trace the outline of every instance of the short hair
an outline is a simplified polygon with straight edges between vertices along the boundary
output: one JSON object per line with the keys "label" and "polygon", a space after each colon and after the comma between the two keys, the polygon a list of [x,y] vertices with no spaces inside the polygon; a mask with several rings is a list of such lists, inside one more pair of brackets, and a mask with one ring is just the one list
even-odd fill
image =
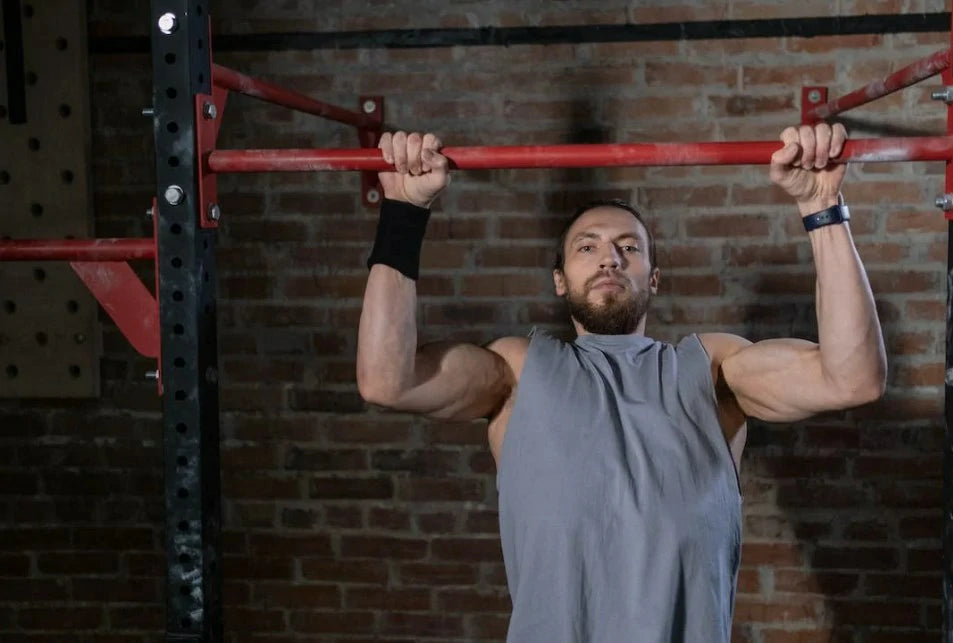
{"label": "short hair", "polygon": [[582,216],[588,212],[599,207],[614,207],[628,212],[633,215],[636,219],[645,229],[649,244],[649,252],[650,268],[653,269],[657,266],[655,240],[641,213],[632,204],[620,199],[600,199],[590,201],[576,209],[570,220],[561,233],[556,250],[554,269],[562,271],[564,267],[565,256],[564,251],[566,239],[569,231],[575,222]]}

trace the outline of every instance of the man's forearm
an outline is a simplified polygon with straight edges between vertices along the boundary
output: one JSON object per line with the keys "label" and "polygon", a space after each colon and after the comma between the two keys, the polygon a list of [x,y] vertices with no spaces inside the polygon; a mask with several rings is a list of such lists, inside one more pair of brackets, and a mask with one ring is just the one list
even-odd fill
{"label": "man's forearm", "polygon": [[[816,303],[821,360],[825,377],[831,384],[848,396],[859,395],[863,397],[878,396],[882,389],[886,371],[886,361],[881,329],[867,276],[850,234],[849,224],[843,223],[821,227],[809,233],[817,272]],[[832,204],[812,204],[801,205],[801,214],[811,214],[810,208],[822,209]]]}
{"label": "man's forearm", "polygon": [[357,379],[362,395],[380,401],[396,394],[413,384],[417,338],[416,317],[416,282],[389,266],[378,264],[371,268],[366,288],[359,328],[357,358]]}

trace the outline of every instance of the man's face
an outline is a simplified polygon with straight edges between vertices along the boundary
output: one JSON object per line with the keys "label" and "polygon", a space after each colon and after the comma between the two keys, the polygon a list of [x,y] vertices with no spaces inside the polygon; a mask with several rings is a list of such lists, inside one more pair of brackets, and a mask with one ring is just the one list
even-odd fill
{"label": "man's face", "polygon": [[630,334],[637,331],[644,332],[644,320],[651,296],[657,292],[659,271],[650,266],[648,235],[644,227],[630,212],[611,206],[600,206],[585,213],[575,221],[566,236],[563,271],[554,270],[555,293],[566,298],[577,329],[596,334]]}

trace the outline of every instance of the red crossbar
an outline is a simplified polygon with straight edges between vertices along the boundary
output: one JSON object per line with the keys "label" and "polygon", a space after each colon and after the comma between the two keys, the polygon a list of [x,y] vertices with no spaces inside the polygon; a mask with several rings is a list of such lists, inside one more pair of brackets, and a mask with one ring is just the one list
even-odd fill
{"label": "red crossbar", "polygon": [[[441,150],[457,169],[556,168],[627,166],[726,165],[767,164],[781,143],[770,141],[750,142],[641,144],[586,144],[551,146],[449,147]],[[220,150],[211,153],[208,159],[209,169],[215,173],[370,170],[377,171],[392,169],[377,149],[330,149],[290,150]],[[900,138],[859,139],[847,142],[840,160],[864,162],[912,161],[931,161],[953,159],[953,137],[913,137]]]}
{"label": "red crossbar", "polygon": [[100,261],[123,261],[141,259],[154,259],[156,251],[153,239],[148,238],[128,239],[106,238],[102,239],[67,240],[10,240],[0,241],[0,261],[35,261],[60,260],[93,262]]}
{"label": "red crossbar", "polygon": [[319,101],[300,93],[285,89],[271,83],[253,78],[217,64],[212,64],[213,82],[217,86],[268,102],[284,106],[295,110],[363,128],[375,129],[379,127],[379,123],[365,115]]}
{"label": "red crossbar", "polygon": [[951,66],[951,49],[947,48],[914,63],[880,80],[871,83],[838,99],[819,106],[805,114],[805,122],[812,123],[825,119],[858,106],[863,105],[938,74]]}

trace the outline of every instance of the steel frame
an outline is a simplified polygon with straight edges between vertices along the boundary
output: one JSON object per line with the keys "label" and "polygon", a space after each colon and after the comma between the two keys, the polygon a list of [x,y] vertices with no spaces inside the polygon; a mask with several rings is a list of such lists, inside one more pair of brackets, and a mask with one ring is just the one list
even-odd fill
{"label": "steel frame", "polygon": [[[163,399],[163,431],[165,448],[167,585],[166,640],[216,642],[223,640],[220,535],[221,517],[214,230],[220,215],[216,201],[215,174],[226,172],[304,171],[377,171],[391,169],[374,148],[383,123],[383,98],[361,97],[362,113],[345,110],[211,63],[209,18],[203,0],[152,0],[150,16],[153,66],[153,107],[157,192],[153,205],[154,237],[149,239],[39,240],[0,241],[0,261],[68,260],[140,353],[159,358],[159,384]],[[946,90],[933,96],[947,102],[947,136],[934,137],[852,140],[847,145],[841,161],[884,162],[942,160],[946,162],[945,196],[936,199],[949,218],[946,373],[953,373],[953,76],[949,47],[830,103],[826,101],[826,88],[803,88],[802,123],[813,123],[867,103],[942,72]],[[468,147],[442,150],[458,169],[551,168],[626,166],[764,164],[778,145],[775,141],[720,143]],[[215,144],[228,90],[358,127],[361,150],[216,150]],[[953,376],[945,381],[944,505],[943,526],[943,641],[953,643]],[[157,298],[152,297],[125,262],[140,259],[155,260]],[[365,179],[364,203],[374,204],[380,197]]]}

